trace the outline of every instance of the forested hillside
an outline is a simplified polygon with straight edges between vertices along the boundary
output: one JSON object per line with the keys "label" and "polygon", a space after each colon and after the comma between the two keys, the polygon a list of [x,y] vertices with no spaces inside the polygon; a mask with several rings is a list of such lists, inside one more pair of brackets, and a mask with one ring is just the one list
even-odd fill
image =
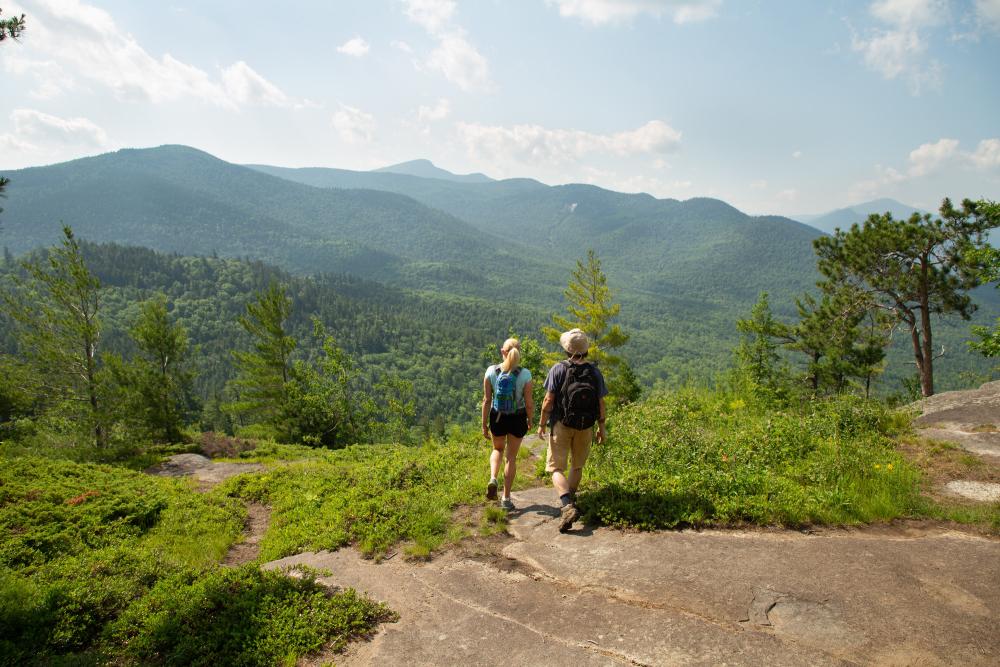
{"label": "forested hillside", "polygon": [[502,234],[548,249],[552,254],[582,255],[588,247],[597,250],[612,273],[631,287],[665,296],[680,294],[727,301],[753,300],[764,289],[783,295],[811,287],[816,278],[811,242],[819,233],[811,227],[779,216],[750,217],[719,200],[698,198],[685,201],[657,199],[647,194],[623,194],[588,185],[575,184],[551,187],[529,179],[514,179],[485,183],[461,183],[405,175],[316,168],[290,169],[253,165],[259,171],[319,187],[377,189],[407,195],[427,205],[450,213],[485,233]]}
{"label": "forested hillside", "polygon": [[[133,344],[126,333],[138,315],[140,302],[160,292],[166,296],[171,317],[186,328],[196,351],[192,356],[197,372],[196,391],[207,404],[222,397],[224,384],[235,375],[231,351],[249,348],[249,337],[237,322],[251,300],[274,280],[286,285],[294,306],[288,329],[300,342],[299,355],[304,358],[316,355],[319,345],[311,335],[313,315],[320,319],[359,368],[367,386],[391,376],[413,382],[418,419],[442,418],[445,422],[466,421],[475,413],[485,361],[481,358],[488,344],[504,340],[511,326],[530,332],[544,316],[541,312],[515,306],[500,311],[480,301],[458,297],[421,295],[343,275],[326,275],[309,278],[295,277],[266,263],[207,257],[190,257],[160,254],[148,249],[111,244],[84,244],[82,248],[87,265],[103,284],[103,350],[131,354]],[[4,352],[14,352],[9,320],[0,315]],[[0,269],[5,274],[17,268],[8,264]]]}
{"label": "forested hillside", "polygon": [[[707,381],[729,365],[737,336],[735,321],[747,314],[761,291],[768,291],[777,317],[795,319],[794,298],[812,289],[818,276],[812,246],[817,230],[782,217],[750,217],[718,199],[660,200],[648,195],[618,193],[587,185],[548,186],[528,179],[481,182],[461,182],[395,173],[237,166],[184,146],[166,146],[154,149],[128,150],[56,165],[12,172],[1,242],[15,252],[55,244],[60,223],[70,224],[82,239],[148,247],[158,251],[258,260],[292,273],[352,276],[381,283],[380,294],[367,282],[367,304],[396,308],[395,314],[459,323],[457,331],[473,332],[480,347],[512,326],[531,336],[564,306],[560,295],[574,262],[592,247],[600,257],[617,300],[622,303],[621,321],[632,337],[622,352],[644,384]],[[942,388],[961,385],[960,373],[984,374],[989,364],[966,350],[967,323],[943,324],[936,340],[949,351],[939,370]],[[894,392],[911,372],[903,335],[897,337],[883,390]],[[995,290],[982,290],[975,295],[984,304],[979,321],[987,324],[998,306]],[[353,328],[328,323],[353,352],[374,353],[356,340]],[[228,298],[248,300],[252,289],[247,281],[223,281]],[[450,419],[458,407],[453,396],[435,404]],[[450,388],[472,368],[467,361],[445,383]],[[357,315],[357,330],[371,325],[365,315]],[[175,280],[171,280],[148,288],[169,291]],[[403,308],[388,295],[412,300]],[[200,289],[211,291],[212,277]],[[440,347],[454,345],[447,336]]]}
{"label": "forested hillside", "polygon": [[409,198],[385,192],[319,189],[268,176],[187,147],[167,146],[154,149],[126,150],[51,166],[8,172],[18,185],[11,189],[4,214],[5,243],[15,252],[52,244],[62,224],[71,225],[82,238],[150,247],[161,251],[261,259],[299,273],[340,272],[406,285],[462,293],[489,293],[498,286],[494,276],[501,270],[530,274],[540,290],[547,283],[553,295],[562,275],[542,262],[540,254],[484,233],[443,212],[429,208]]}

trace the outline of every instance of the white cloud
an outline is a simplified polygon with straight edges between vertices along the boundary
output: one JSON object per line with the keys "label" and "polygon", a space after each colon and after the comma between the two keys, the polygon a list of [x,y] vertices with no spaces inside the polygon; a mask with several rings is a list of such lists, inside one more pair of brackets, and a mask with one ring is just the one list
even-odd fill
{"label": "white cloud", "polygon": [[793,188],[789,188],[781,191],[777,193],[776,198],[779,201],[785,203],[792,203],[798,200],[798,191]]}
{"label": "white cloud", "polygon": [[405,53],[409,54],[413,53],[413,49],[407,42],[398,40],[393,40],[390,44],[392,47]]}
{"label": "white cloud", "polygon": [[288,97],[241,61],[221,71],[219,79],[166,53],[158,58],[148,53],[131,34],[122,31],[108,12],[77,0],[37,0],[31,12],[31,41],[25,40],[27,54],[7,66],[7,70],[36,77],[35,97],[52,97],[83,82],[105,86],[121,101],[166,102],[187,98],[195,98],[221,107],[236,108],[241,104],[290,104]]}
{"label": "white cloud", "polygon": [[480,54],[478,50],[461,35],[454,34],[440,39],[437,47],[429,55],[425,65],[430,69],[438,71],[464,91],[488,90],[492,87],[487,60]]}
{"label": "white cloud", "polygon": [[81,117],[71,118],[62,118],[31,109],[16,109],[9,115],[15,130],[12,136],[22,144],[18,148],[23,149],[31,146],[31,142],[49,145],[78,146],[97,148],[107,145],[108,139],[106,132],[90,120]]}
{"label": "white cloud", "polygon": [[458,132],[470,155],[485,160],[505,159],[532,165],[542,162],[553,164],[576,162],[588,154],[599,153],[627,156],[640,154],[665,153],[675,150],[679,145],[682,134],[662,121],[654,120],[636,129],[612,134],[598,134],[578,130],[550,129],[537,125],[517,125],[509,127],[462,123],[457,126]]}
{"label": "white cloud", "polygon": [[983,139],[978,145],[976,151],[968,155],[969,158],[974,165],[982,169],[988,169],[1000,167],[1000,138]]}
{"label": "white cloud", "polygon": [[723,0],[547,0],[547,3],[556,5],[561,16],[571,18],[576,18],[593,25],[627,22],[642,14],[646,14],[656,17],[669,16],[676,24],[681,24],[706,20],[717,15]]}
{"label": "white cloud", "polygon": [[921,27],[941,24],[947,18],[948,8],[946,0],[878,0],[871,5],[870,10],[873,15],[886,23],[898,26]]}
{"label": "white cloud", "polygon": [[943,138],[934,143],[926,143],[913,150],[909,155],[910,167],[908,177],[917,177],[926,175],[932,172],[955,156],[957,152],[959,144],[958,140]]}
{"label": "white cloud", "polygon": [[360,36],[356,36],[337,48],[338,52],[349,56],[359,58],[368,54],[370,49],[369,43]]}
{"label": "white cloud", "polygon": [[339,135],[345,142],[354,144],[371,143],[374,138],[374,134],[377,124],[374,116],[359,109],[340,103],[340,110],[334,114],[331,121],[333,126]]}
{"label": "white cloud", "polygon": [[995,31],[1000,32],[1000,0],[975,0],[975,11],[977,20],[980,25],[988,29]]}
{"label": "white cloud", "polygon": [[449,116],[452,108],[448,99],[441,98],[432,106],[421,105],[418,109],[418,120],[426,122],[434,122],[443,120]]}
{"label": "white cloud", "polygon": [[801,150],[796,150],[790,155],[795,159],[799,159],[802,155],[803,154]]}
{"label": "white cloud", "polygon": [[943,138],[935,142],[930,142],[920,145],[909,153],[907,169],[903,170],[876,164],[874,178],[857,182],[849,191],[850,198],[857,200],[867,199],[883,193],[887,188],[911,181],[939,174],[947,170],[966,169],[974,169],[985,170],[1000,167],[1000,138],[991,138],[980,141],[975,151],[961,151],[959,141],[955,139]]}
{"label": "white cloud", "polygon": [[854,50],[862,53],[866,64],[885,78],[890,79],[895,78],[911,67],[916,60],[926,51],[926,45],[915,30],[898,30],[878,33],[868,39],[855,38],[852,43]]}
{"label": "white cloud", "polygon": [[456,3],[451,0],[404,0],[404,13],[412,20],[423,27],[426,31],[433,35],[437,35],[448,29],[455,11]]}
{"label": "white cloud", "polygon": [[946,21],[948,17],[948,6],[946,0],[878,0],[870,5],[870,13],[889,27],[870,31],[863,37],[857,34],[852,34],[852,49],[861,54],[867,66],[887,79],[904,78],[907,82],[912,94],[918,95],[927,90],[939,90],[942,82],[942,67],[936,59],[927,59],[928,41],[925,31]]}
{"label": "white cloud", "polygon": [[[437,43],[423,65],[426,69],[439,72],[448,80],[464,91],[489,91],[495,88],[490,78],[489,62],[467,38],[465,31],[452,21],[457,4],[451,0],[404,0],[404,13],[412,20],[424,28]],[[420,68],[420,63],[414,63]]]}
{"label": "white cloud", "polygon": [[229,98],[240,105],[250,105],[284,107],[295,105],[282,91],[259,74],[243,61],[240,61],[222,70],[221,75],[225,91]]}
{"label": "white cloud", "polygon": [[768,182],[762,178],[758,180],[754,181],[750,185],[750,189],[758,189],[762,190],[767,188]]}

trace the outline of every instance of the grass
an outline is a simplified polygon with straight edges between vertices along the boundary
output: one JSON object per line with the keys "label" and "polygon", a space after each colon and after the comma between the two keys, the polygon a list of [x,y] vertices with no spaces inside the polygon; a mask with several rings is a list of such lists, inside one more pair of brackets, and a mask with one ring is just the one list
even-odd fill
{"label": "grass", "polygon": [[989,504],[979,503],[941,492],[948,481],[963,480],[992,483],[1000,483],[1000,469],[980,457],[968,452],[951,442],[908,436],[900,439],[899,449],[906,459],[922,471],[920,489],[928,501],[924,515],[934,519],[974,525],[989,533],[1000,534],[1000,502]]}
{"label": "grass", "polygon": [[[262,444],[239,460],[279,463],[266,473],[236,477],[222,487],[231,496],[268,504],[272,509],[271,527],[261,542],[261,557],[268,561],[304,551],[336,549],[353,543],[365,555],[379,558],[398,542],[408,542],[407,554],[424,558],[447,543],[462,538],[466,532],[455,529],[452,513],[460,506],[480,503],[487,479],[489,445],[473,434],[446,442],[430,442],[419,447],[396,445],[358,446],[332,451],[285,445]],[[530,467],[521,465],[515,489],[532,477]],[[498,521],[486,521],[493,527]]]}
{"label": "grass", "polygon": [[763,525],[858,524],[920,514],[926,505],[919,492],[920,471],[897,452],[893,438],[905,428],[906,422],[879,404],[849,397],[811,403],[800,409],[778,409],[718,392],[692,389],[657,396],[620,412],[610,424],[610,442],[593,448],[586,485],[579,502],[586,518],[615,526],[645,529],[754,523]]}
{"label": "grass", "polygon": [[197,494],[188,482],[151,477],[122,468],[35,457],[0,458],[0,632],[0,664],[224,664],[269,665],[313,651],[331,640],[335,646],[391,617],[388,610],[348,591],[330,595],[310,578],[295,580],[276,573],[261,573],[256,566],[227,570],[217,563],[241,532],[246,513],[241,503],[220,493]]}

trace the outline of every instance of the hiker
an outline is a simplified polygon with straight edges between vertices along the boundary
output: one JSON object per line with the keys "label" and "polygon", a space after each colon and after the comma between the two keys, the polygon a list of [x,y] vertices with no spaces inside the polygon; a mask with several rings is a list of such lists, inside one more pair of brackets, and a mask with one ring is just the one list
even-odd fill
{"label": "hiker", "polygon": [[510,497],[510,491],[516,472],[516,459],[522,439],[532,427],[534,416],[531,375],[529,370],[520,366],[520,342],[514,338],[508,338],[501,347],[502,363],[488,367],[483,381],[484,397],[482,405],[482,429],[484,437],[492,440],[493,448],[490,457],[490,480],[487,487],[486,499],[497,499],[498,477],[501,460],[505,456],[503,495],[499,505],[504,509],[513,511],[514,505]]}
{"label": "hiker", "polygon": [[[583,330],[575,328],[561,334],[560,343],[568,358],[552,366],[544,383],[546,391],[539,421],[538,435],[544,439],[547,424],[551,427],[548,449],[546,470],[551,473],[553,485],[557,492],[562,506],[559,527],[560,532],[566,532],[580,515],[576,505],[576,495],[594,435],[593,424],[598,424],[596,437],[598,444],[605,440],[605,396],[609,393],[603,376],[595,364],[587,361],[590,342]],[[569,458],[571,463],[569,474],[565,473]]]}

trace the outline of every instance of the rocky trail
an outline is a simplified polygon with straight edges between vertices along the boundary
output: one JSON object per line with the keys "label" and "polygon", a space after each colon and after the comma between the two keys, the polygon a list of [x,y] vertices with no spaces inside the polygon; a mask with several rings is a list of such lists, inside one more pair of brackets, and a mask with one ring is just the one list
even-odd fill
{"label": "rocky trail", "polygon": [[[724,665],[997,665],[1000,659],[1000,539],[926,522],[908,522],[858,529],[826,529],[803,532],[778,529],[630,532],[578,524],[569,534],[557,532],[558,501],[550,487],[536,487],[513,494],[517,509],[509,514],[508,535],[469,539],[426,562],[389,558],[377,563],[348,548],[335,552],[303,553],[263,565],[283,570],[302,564],[322,570],[321,581],[332,588],[355,588],[399,612],[399,622],[383,625],[370,640],[351,644],[345,654],[321,654],[302,664],[336,664],[479,665]],[[924,412],[916,421],[918,436],[955,443],[983,460],[989,470],[1000,471],[1000,381],[973,392],[944,393],[915,405]],[[251,508],[247,539],[232,550],[226,563],[245,562],[256,557],[255,542],[267,527],[267,508]],[[208,484],[249,468],[222,468],[206,460],[173,467]],[[524,444],[538,457],[544,445],[532,437]]]}
{"label": "rocky trail", "polygon": [[556,501],[550,488],[535,488],[514,495],[518,510],[511,513],[509,538],[457,549],[423,564],[397,559],[375,563],[350,550],[300,554],[264,565],[273,569],[305,564],[331,573],[320,580],[333,587],[352,587],[386,602],[401,615],[397,623],[384,626],[370,642],[353,645],[337,664],[439,664],[640,665],[706,664],[799,665],[866,663],[993,665],[1000,654],[1000,589],[1000,540],[930,527],[822,531],[811,535],[792,531],[695,531],[636,533],[585,527],[560,535],[556,523]]}
{"label": "rocky trail", "polygon": [[922,413],[913,422],[920,436],[933,440],[955,444],[982,460],[988,480],[952,480],[946,483],[943,491],[948,494],[962,497],[975,502],[1000,502],[1000,381],[983,384],[979,389],[941,393],[915,403],[912,407]]}

